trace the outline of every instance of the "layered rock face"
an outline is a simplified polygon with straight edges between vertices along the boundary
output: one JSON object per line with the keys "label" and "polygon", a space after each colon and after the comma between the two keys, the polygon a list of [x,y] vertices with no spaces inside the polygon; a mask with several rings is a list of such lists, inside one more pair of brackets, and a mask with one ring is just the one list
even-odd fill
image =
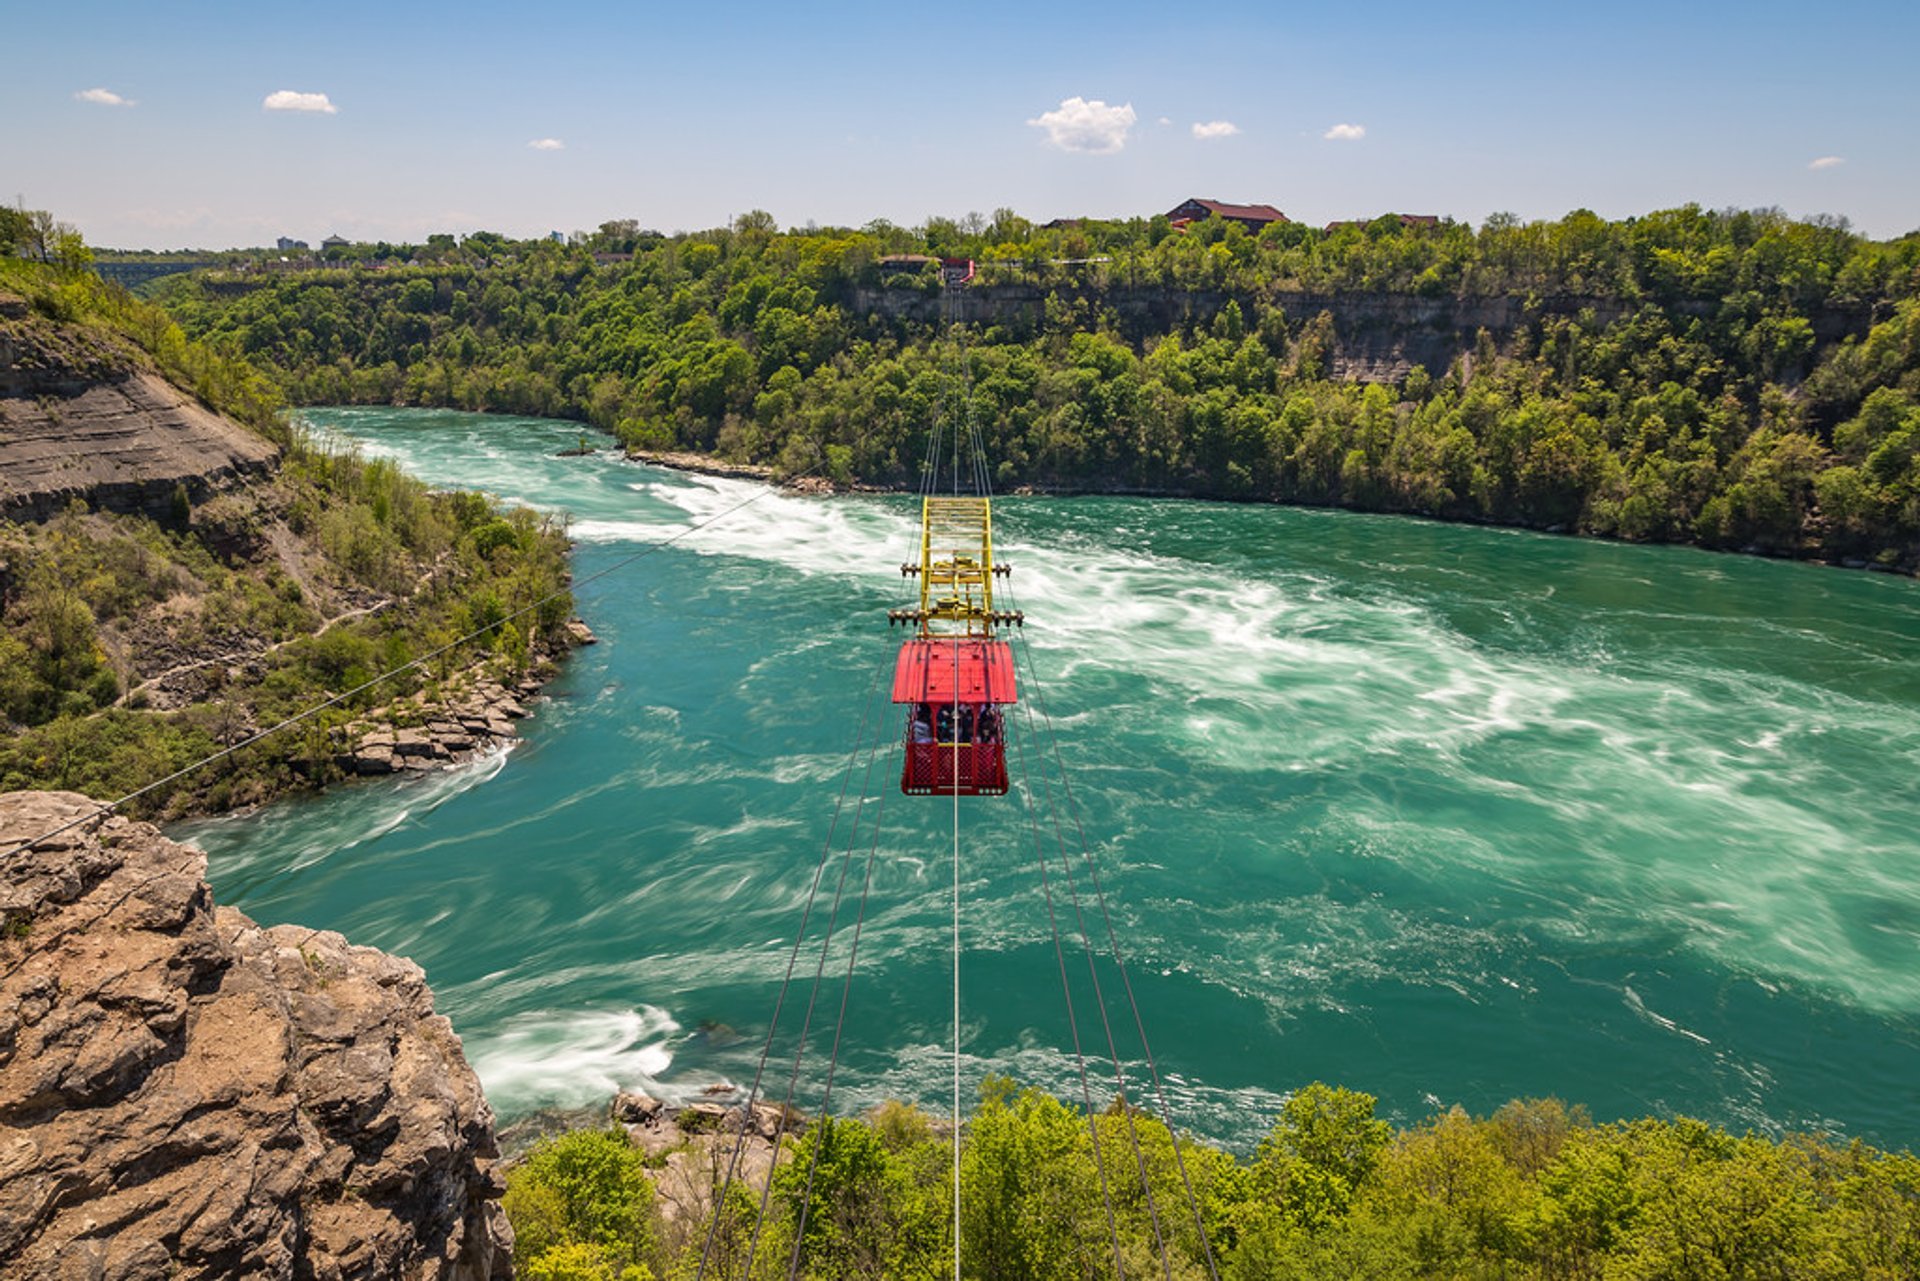
{"label": "layered rock face", "polygon": [[8,1278],[441,1278],[474,1281],[510,1276],[511,1233],[501,1207],[491,1113],[448,1021],[435,1013],[422,971],[411,962],[295,925],[263,929],[234,909],[214,906],[201,853],[166,840],[152,826],[115,817],[74,829],[21,853],[8,850],[96,807],[70,792],[0,795],[0,1274]]}
{"label": "layered rock face", "polygon": [[34,320],[22,299],[0,295],[0,520],[49,520],[77,497],[97,509],[146,514],[164,520],[169,516],[176,490],[183,487],[193,503],[248,479],[267,476],[279,456],[278,448],[194,401],[105,340],[78,329]]}

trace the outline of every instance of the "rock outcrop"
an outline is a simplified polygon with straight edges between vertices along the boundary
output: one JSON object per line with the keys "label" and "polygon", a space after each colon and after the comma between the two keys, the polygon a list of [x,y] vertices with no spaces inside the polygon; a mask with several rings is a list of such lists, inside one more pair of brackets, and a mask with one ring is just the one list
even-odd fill
{"label": "rock outcrop", "polygon": [[[630,1142],[649,1156],[661,1217],[670,1235],[677,1237],[706,1220],[730,1167],[736,1182],[750,1188],[765,1184],[777,1145],[783,1138],[803,1135],[809,1123],[801,1113],[762,1101],[749,1107],[744,1100],[732,1104],[703,1100],[671,1106],[642,1094],[620,1092],[611,1103],[607,1119],[624,1130]],[[718,1086],[715,1097],[738,1097],[737,1086]]]}
{"label": "rock outcrop", "polygon": [[355,721],[340,730],[348,746],[336,756],[336,762],[347,774],[384,775],[409,770],[427,770],[463,764],[484,753],[509,745],[517,736],[516,722],[528,714],[522,699],[537,695],[543,682],[531,676],[515,684],[511,690],[490,679],[476,679],[471,687],[434,701],[418,695],[385,708],[388,718],[400,717],[410,723],[395,725],[391,719]]}
{"label": "rock outcrop", "polygon": [[276,446],[184,395],[158,375],[143,368],[138,355],[89,330],[38,321],[20,299],[0,296],[0,520],[47,520],[78,498],[96,509],[142,513],[164,521],[173,513],[176,494],[183,491],[191,504],[270,470],[280,453]]}
{"label": "rock outcrop", "polygon": [[201,852],[168,841],[149,825],[115,817],[77,827],[23,852],[9,850],[97,807],[71,792],[0,795],[0,1275],[27,1281],[79,1278],[441,1278],[471,1281],[510,1276],[511,1233],[501,1208],[492,1115],[448,1021],[435,1013],[422,971],[411,962],[295,925],[263,929],[233,908],[214,906]]}
{"label": "rock outcrop", "polygon": [[[1049,306],[1079,309],[1090,323],[1096,313],[1112,313],[1126,332],[1153,333],[1210,323],[1231,300],[1250,319],[1262,305],[1278,308],[1295,330],[1325,313],[1332,326],[1326,358],[1328,375],[1346,381],[1399,383],[1417,364],[1439,379],[1457,361],[1471,358],[1483,330],[1501,347],[1521,328],[1552,316],[1577,317],[1585,314],[1606,325],[1635,312],[1637,302],[1602,296],[1427,295],[1348,289],[1323,292],[1280,290],[1238,292],[1158,284],[1134,286],[1117,277],[1111,284],[1033,283],[976,284],[953,295],[909,289],[856,289],[851,304],[854,313],[929,324],[942,323],[950,308],[967,324],[1037,326],[1045,322]],[[1875,318],[1870,308],[1834,305],[1819,309],[1810,319],[1819,343],[1837,342],[1849,334],[1864,335]],[[1707,315],[1719,304],[1689,303],[1677,309]]]}

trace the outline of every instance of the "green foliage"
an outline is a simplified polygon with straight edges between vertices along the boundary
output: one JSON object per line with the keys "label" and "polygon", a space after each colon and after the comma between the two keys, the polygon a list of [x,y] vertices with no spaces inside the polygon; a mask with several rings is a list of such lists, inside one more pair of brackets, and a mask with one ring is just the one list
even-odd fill
{"label": "green foliage", "polygon": [[943,1275],[951,1257],[948,1225],[950,1188],[944,1164],[912,1160],[913,1148],[931,1145],[925,1138],[896,1151],[874,1127],[860,1121],[826,1118],[808,1129],[776,1176],[775,1193],[787,1218],[789,1238],[799,1241],[795,1254],[804,1275],[826,1278],[933,1278]]}
{"label": "green foliage", "polygon": [[[1179,1149],[1209,1241],[1201,1245],[1165,1126],[1121,1105],[1092,1117],[1004,1078],[990,1078],[965,1129],[961,1157],[962,1275],[977,1278],[1161,1276],[1256,1281],[1308,1278],[1897,1278],[1920,1268],[1920,1159],[1811,1137],[1740,1137],[1687,1118],[1592,1124],[1583,1111],[1552,1100],[1516,1100],[1484,1120],[1454,1108],[1398,1133],[1374,1116],[1370,1095],[1316,1083],[1294,1092],[1250,1162],[1186,1138]],[[769,1222],[758,1226],[753,1277],[932,1279],[952,1275],[950,1147],[918,1109],[892,1102],[864,1118],[822,1120],[781,1156]],[[541,1154],[510,1176],[508,1203],[526,1276],[623,1277],[609,1235],[568,1225],[616,1222],[635,1199],[631,1180],[596,1173],[638,1159],[619,1134],[591,1131],[591,1173],[561,1181],[530,1173]],[[714,1230],[709,1275],[744,1276],[759,1206],[758,1192],[734,1185]],[[671,1276],[692,1276],[707,1243],[709,1222],[682,1224]]]}
{"label": "green foliage", "polygon": [[[0,610],[0,721],[19,731],[0,740],[0,786],[70,788],[106,798],[126,794],[266,725],[365,683],[465,634],[475,607],[493,631],[440,656],[432,675],[489,659],[516,675],[530,668],[535,641],[550,641],[570,611],[563,534],[528,513],[497,511],[483,496],[434,494],[390,465],[313,449],[295,438],[282,473],[264,496],[218,498],[193,511],[187,529],[169,529],[140,517],[88,515],[79,505],[47,525],[0,528],[0,561],[25,568]],[[276,736],[140,802],[143,814],[219,809],[337,778],[330,728],[419,687],[424,673],[407,672],[355,695],[299,732]],[[348,612],[327,628],[298,580],[285,574],[264,525],[281,508],[306,535],[305,568],[324,589],[344,594],[386,593],[388,606],[367,614]],[[142,712],[144,693],[131,692],[124,709],[115,702],[158,668],[194,665],[194,655],[220,655],[206,666],[205,702],[170,713]],[[225,561],[211,545],[258,545],[260,559]],[[505,529],[508,539],[482,551],[475,531]],[[227,664],[242,655],[254,655],[245,671],[229,678]]]}
{"label": "green foliage", "polygon": [[527,1276],[558,1281],[652,1281],[650,1262],[659,1252],[653,1188],[640,1154],[619,1130],[580,1130],[543,1142],[509,1175],[504,1204],[515,1230],[517,1251]]}
{"label": "green foliage", "polygon": [[1093,1164],[1089,1121],[1038,1090],[1015,1091],[1012,1081],[989,1079],[982,1087],[982,1102],[970,1120],[960,1168],[964,1275],[1019,1281],[1082,1274],[1109,1258],[1099,1176]]}
{"label": "green foliage", "polygon": [[[953,386],[957,337],[937,325],[934,274],[882,270],[882,257],[905,252],[968,254],[980,262],[979,304],[991,319],[968,334],[973,394],[999,484],[1140,490],[1339,505],[1801,554],[1920,561],[1920,513],[1909,441],[1895,441],[1875,464],[1840,435],[1876,392],[1920,396],[1920,236],[1874,243],[1829,220],[1685,207],[1612,223],[1580,210],[1556,222],[1412,225],[1391,217],[1327,232],[1290,224],[1252,234],[1214,219],[1172,235],[1162,218],[1038,229],[1018,218],[781,233],[760,218],[672,239],[616,223],[579,247],[472,237],[457,252],[392,249],[379,273],[351,267],[171,285],[167,303],[183,327],[219,349],[261,361],[296,401],[428,404],[580,418],[639,447],[692,449],[853,482],[912,484],[927,426]],[[1398,390],[1336,379],[1348,298],[1378,310],[1399,295],[1498,323],[1448,368],[1415,366]],[[633,256],[596,263],[594,249]]]}
{"label": "green foliage", "polygon": [[655,1274],[646,1267],[635,1264],[621,1264],[615,1252],[591,1243],[576,1242],[551,1247],[529,1258],[518,1270],[518,1275],[529,1281],[653,1281]]}
{"label": "green foliage", "polygon": [[1254,1182],[1268,1201],[1281,1208],[1292,1222],[1310,1231],[1344,1215],[1358,1190],[1368,1182],[1391,1135],[1391,1127],[1373,1117],[1373,1097],[1316,1082],[1290,1095],[1272,1132],[1261,1142],[1254,1163]]}

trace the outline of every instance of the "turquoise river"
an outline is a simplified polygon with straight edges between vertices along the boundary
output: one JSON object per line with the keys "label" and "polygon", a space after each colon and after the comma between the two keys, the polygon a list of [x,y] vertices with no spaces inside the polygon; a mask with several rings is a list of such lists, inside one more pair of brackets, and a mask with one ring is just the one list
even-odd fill
{"label": "turquoise river", "polygon": [[[1831,1129],[1893,1147],[1920,1147],[1920,597],[1911,580],[1748,558],[1327,511],[1144,500],[1008,498],[995,503],[997,552],[1010,563],[1032,672],[1178,1124],[1244,1148],[1264,1131],[1283,1093],[1315,1078],[1368,1091],[1402,1124],[1456,1103],[1481,1114],[1512,1097],[1555,1095],[1610,1117],[1689,1114],[1743,1130]],[[603,641],[574,655],[508,754],[423,780],[376,782],[179,830],[208,850],[215,893],[261,920],[324,927],[419,961],[502,1115],[599,1102],[618,1086],[685,1098],[718,1079],[750,1081],[874,683],[898,644],[884,611],[909,599],[898,566],[917,551],[913,499],[774,494],[578,588],[577,607]],[[951,1086],[952,801],[900,797],[882,755],[867,790],[888,799],[859,835],[851,884],[874,862],[834,1089],[836,1111],[898,1095],[943,1108]],[[1040,769],[1047,724],[1013,723],[1031,795],[961,803],[962,1081],[1000,1070],[1072,1098],[1079,1086],[1035,849],[1054,850],[1062,786]],[[570,519],[580,580],[759,493],[761,486],[558,452],[578,439],[572,424],[427,411],[324,410],[311,423],[442,486],[474,486]],[[817,1106],[840,986],[822,992],[796,1101]],[[1103,964],[1102,988],[1131,1080],[1142,1054],[1117,976]],[[1082,1042],[1106,1055],[1077,937],[1067,940]],[[844,966],[844,928],[830,950],[829,976]],[[862,756],[836,841],[865,780]],[[775,1049],[783,1089],[793,1042]],[[1099,1103],[1115,1080],[1092,1068]]]}

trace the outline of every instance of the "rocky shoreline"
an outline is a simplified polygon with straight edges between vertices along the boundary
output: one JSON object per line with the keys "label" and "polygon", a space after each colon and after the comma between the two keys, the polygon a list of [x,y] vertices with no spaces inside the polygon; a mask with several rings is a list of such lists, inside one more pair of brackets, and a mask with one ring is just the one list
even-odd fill
{"label": "rocky shoreline", "polygon": [[688,473],[726,478],[754,480],[806,494],[827,494],[839,492],[902,492],[883,487],[841,486],[824,477],[808,476],[780,479],[773,467],[764,464],[732,463],[695,453],[682,451],[664,451],[630,448],[625,453],[626,460]]}
{"label": "rocky shoreline", "polygon": [[[336,730],[334,763],[347,775],[365,777],[453,768],[510,745],[518,739],[518,722],[530,715],[528,704],[558,671],[557,654],[542,653],[526,676],[508,685],[486,674],[484,668],[471,669],[455,679],[453,688],[430,699],[424,692],[402,699]],[[567,647],[593,645],[598,640],[584,621],[576,618],[566,624]]]}
{"label": "rocky shoreline", "polygon": [[[735,1181],[751,1187],[765,1182],[779,1140],[803,1134],[808,1121],[798,1113],[788,1109],[783,1120],[780,1106],[765,1103],[728,1105],[707,1099],[675,1107],[641,1094],[617,1093],[605,1114],[656,1167],[654,1178],[662,1219],[670,1231],[677,1225],[704,1221],[731,1165]],[[739,1092],[733,1086],[718,1086],[728,1094]]]}

